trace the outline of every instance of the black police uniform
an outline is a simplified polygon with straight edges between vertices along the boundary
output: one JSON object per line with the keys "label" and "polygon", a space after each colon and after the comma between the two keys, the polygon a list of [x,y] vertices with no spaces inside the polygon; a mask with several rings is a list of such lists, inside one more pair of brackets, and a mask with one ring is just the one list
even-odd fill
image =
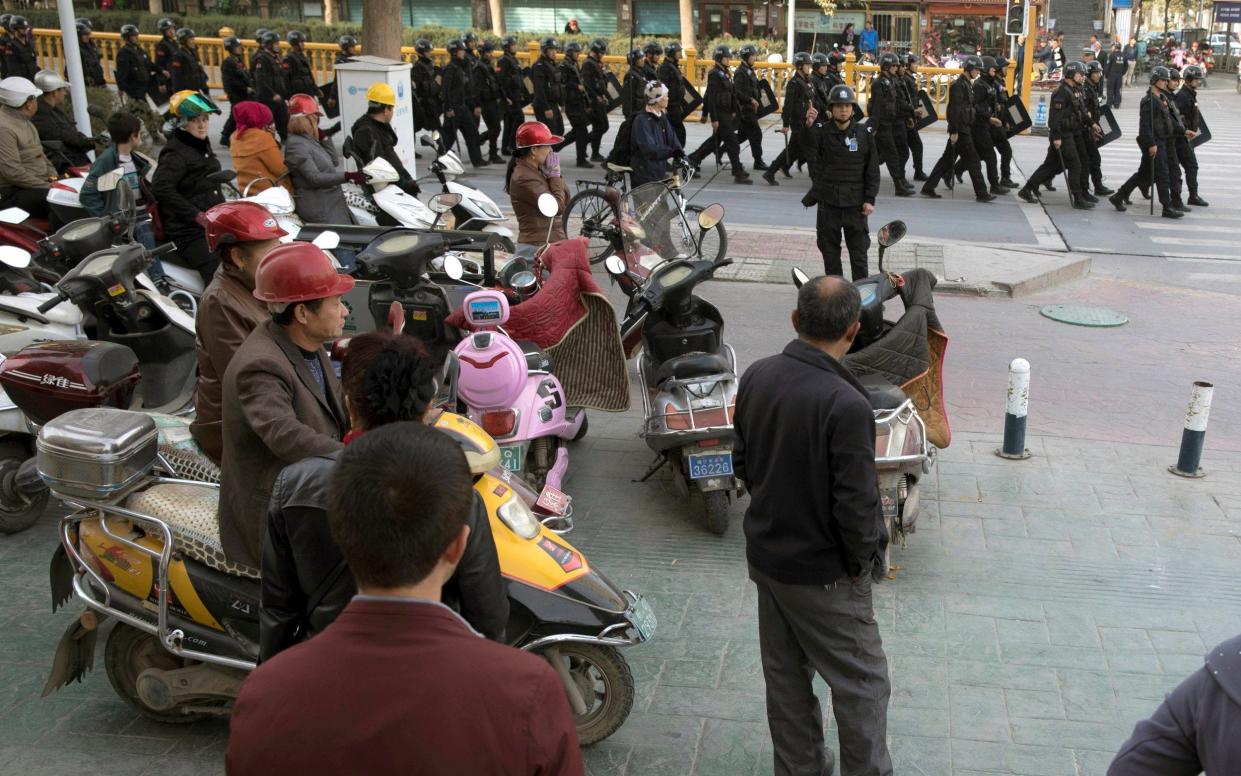
{"label": "black police uniform", "polygon": [[643,111],[645,107],[645,88],[647,80],[646,71],[635,67],[631,65],[624,78],[622,85],[622,111],[625,118],[630,118],[634,113]]}
{"label": "black police uniform", "polygon": [[760,99],[760,78],[750,63],[743,59],[734,74],[733,80],[738,106],[738,135],[741,142],[749,141],[755,169],[763,171],[767,168],[762,158],[762,133],[757,116],[755,105]]}
{"label": "black police uniform", "polygon": [[[1194,148],[1183,132],[1175,137],[1178,162],[1184,169],[1184,177],[1190,204],[1205,205],[1199,196],[1198,181],[1198,164]],[[1200,110],[1198,106],[1196,90],[1184,84],[1174,96],[1173,101],[1180,114],[1185,131],[1200,132]]]}
{"label": "black police uniform", "polygon": [[896,78],[884,72],[879,72],[871,83],[871,94],[868,102],[869,124],[873,130],[873,137],[880,155],[887,168],[898,195],[905,195],[911,188],[905,179],[901,158],[895,139],[898,127],[903,141],[904,137],[901,105],[903,101],[903,90],[898,84]]}
{"label": "black police uniform", "polygon": [[575,145],[577,165],[589,165],[589,150],[591,131],[591,123],[588,111],[588,97],[583,83],[579,66],[566,55],[559,65],[563,98],[564,111],[572,125],[572,131],[564,137],[566,146],[571,140]]}
{"label": "black police uniform", "polygon": [[1006,109],[1008,98],[1003,77],[999,76],[991,79],[994,96],[995,114],[1002,122],[1001,126],[991,126],[990,131],[993,145],[999,155],[1000,177],[1001,185],[1010,188],[1017,187],[1011,177],[1012,149],[1007,132],[1012,123]]}
{"label": "black police uniform", "polygon": [[591,123],[590,142],[592,161],[603,161],[600,149],[602,139],[609,127],[608,110],[608,83],[604,63],[589,55],[581,66],[581,79],[587,94],[588,112]]}
{"label": "black police uniform", "polygon": [[[1163,94],[1155,94],[1153,86],[1143,98],[1139,107],[1139,128],[1136,140],[1142,155],[1138,170],[1124,182],[1111,198],[1113,204],[1127,200],[1135,188],[1150,187],[1153,176],[1157,196],[1165,212],[1172,210],[1174,204],[1170,189],[1168,146],[1175,143],[1175,125],[1169,108],[1170,100]],[[1155,156],[1151,157],[1148,149],[1152,146],[1156,148]]]}
{"label": "black police uniform", "polygon": [[155,99],[155,88],[160,74],[143,46],[133,43],[127,43],[116,53],[115,76],[118,90],[131,99],[145,103],[147,95],[151,95]]}
{"label": "black police uniform", "polygon": [[1096,195],[1104,195],[1114,193],[1103,184],[1102,163],[1094,127],[1098,125],[1101,108],[1105,101],[1103,93],[1103,82],[1093,83],[1088,75],[1084,87],[1085,98],[1084,103],[1089,118],[1088,123],[1082,134],[1087,151],[1089,164],[1088,176],[1093,185],[1093,190]]}
{"label": "black police uniform", "polygon": [[869,275],[868,256],[870,241],[867,217],[862,211],[863,204],[874,204],[880,186],[879,155],[870,130],[854,121],[844,130],[840,130],[829,116],[804,133],[803,151],[809,164],[812,187],[803,204],[818,204],[816,229],[818,246],[823,258],[825,275],[842,275],[841,250],[841,232],[849,253],[852,280],[858,280]]}
{"label": "black police uniform", "polygon": [[738,117],[738,102],[730,72],[727,64],[718,62],[708,75],[707,93],[704,99],[705,116],[716,125],[712,135],[689,157],[698,165],[711,153],[720,153],[721,148],[727,154],[734,178],[738,181],[749,181],[749,176],[740,162],[738,137],[736,133]]}
{"label": "black police uniform", "polygon": [[[965,160],[976,197],[989,200],[993,195],[988,194],[980,166],[980,161],[971,136],[974,119],[973,90],[970,80],[962,74],[950,86],[947,113],[949,138],[943,153],[928,177],[922,189],[923,194],[935,195],[935,188],[939,181],[953,174],[955,158],[959,153]],[[951,134],[958,134],[958,141],[954,144],[951,139]]]}
{"label": "black police uniform", "polygon": [[[164,78],[163,72],[170,73],[164,82],[171,87],[171,65],[172,59],[179,47],[175,37],[170,37],[164,36],[155,46],[155,64],[161,72],[161,78]],[[170,90],[169,97],[173,93]]]}
{"label": "black police uniform", "polygon": [[515,139],[517,128],[524,120],[523,106],[529,102],[530,96],[527,91],[522,67],[515,54],[506,52],[500,57],[498,75],[499,87],[503,98],[504,126],[501,149],[503,154],[512,155],[515,149]]}
{"label": "black police uniform", "polygon": [[287,101],[290,95],[285,78],[285,71],[279,56],[265,48],[261,48],[251,60],[252,74],[256,100],[267,106],[272,112],[274,122],[281,137],[287,139],[288,114]]}
{"label": "black police uniform", "polygon": [[1108,56],[1104,68],[1106,83],[1106,90],[1107,102],[1110,107],[1117,108],[1121,107],[1123,81],[1127,70],[1127,61],[1121,51],[1113,51]]}
{"label": "black police uniform", "polygon": [[287,88],[290,95],[299,94],[306,94],[319,98],[321,94],[310,63],[304,52],[300,52],[291,47],[288,53],[284,58],[283,65],[285,67]]}
{"label": "black police uniform", "polygon": [[[1049,144],[1047,154],[1044,161],[1029,178],[1021,191],[1024,198],[1029,198],[1044,181],[1049,181],[1063,171],[1067,172],[1071,196],[1075,203],[1080,199],[1082,192],[1082,160],[1078,154],[1077,133],[1082,130],[1080,113],[1076,104],[1075,91],[1068,80],[1064,80],[1053,94],[1048,119]],[[1055,141],[1060,141],[1060,148],[1056,148]]]}
{"label": "black police uniform", "polygon": [[33,45],[10,35],[3,50],[4,77],[23,77],[33,81],[39,69]]}
{"label": "black police uniform", "polygon": [[1174,206],[1179,210],[1184,209],[1183,198],[1183,180],[1180,162],[1179,147],[1175,140],[1176,136],[1183,138],[1186,130],[1183,118],[1175,101],[1175,93],[1169,93],[1164,95],[1173,122],[1174,130],[1173,138],[1167,145],[1167,163],[1169,175],[1169,186]]}
{"label": "black police uniform", "polygon": [[221,144],[227,146],[236,127],[236,123],[233,114],[238,103],[251,99],[254,94],[253,78],[242,56],[230,54],[221,62],[221,75],[222,85],[230,103],[230,114],[222,131]]}
{"label": "black police uniform", "polygon": [[918,106],[917,99],[918,95],[917,80],[907,73],[899,76],[895,79],[902,96],[901,109],[901,121],[894,130],[895,136],[904,140],[903,148],[898,142],[901,159],[901,168],[903,172],[912,156],[914,164],[914,180],[922,180],[926,178],[923,169],[923,148],[920,136],[914,125],[916,118],[915,111]]}
{"label": "black police uniform", "polygon": [[[1000,178],[991,130],[993,125],[989,122],[995,111],[995,98],[993,86],[985,74],[977,78],[972,86],[975,110],[971,136],[978,156],[985,168],[987,180],[993,193],[1003,193],[998,191]],[[959,176],[963,175],[966,169],[966,160],[962,157],[956,162],[955,173]]]}
{"label": "black police uniform", "polygon": [[[770,183],[774,182],[774,172],[781,169],[785,175],[790,175],[790,167],[796,162],[805,158],[802,153],[808,142],[806,120],[809,108],[816,103],[815,87],[798,71],[787,81],[782,106],[782,127],[789,129],[787,145],[776,158],[765,175],[765,179]],[[826,117],[826,103],[816,109]]]}
{"label": "black police uniform", "polygon": [[473,166],[478,167],[487,165],[481,154],[478,132],[472,111],[479,106],[474,102],[470,71],[473,67],[467,60],[454,57],[444,68],[442,74],[442,92],[444,109],[443,128],[443,138],[446,149],[450,149],[456,144],[458,131],[464,139],[466,150]]}
{"label": "black police uniform", "polygon": [[84,82],[87,87],[107,87],[102,64],[101,54],[94,42],[80,42],[79,46]]}
{"label": "black police uniform", "polygon": [[171,63],[172,89],[173,93],[185,90],[193,90],[206,94],[208,89],[206,73],[201,64],[196,49],[192,50],[186,47],[179,47],[172,57]]}
{"label": "black police uniform", "polygon": [[[440,70],[430,58],[420,54],[412,67],[411,77],[415,99],[415,125],[417,130],[437,131],[442,129],[441,116],[443,109],[442,92],[439,80]],[[443,137],[444,143],[450,142],[448,138]]]}
{"label": "black police uniform", "polygon": [[487,131],[480,136],[480,147],[486,143],[491,162],[502,162],[498,150],[504,131],[504,117],[505,107],[499,79],[494,63],[489,55],[484,57],[481,53],[473,66],[473,73],[483,120],[486,124]]}
{"label": "black police uniform", "polygon": [[1070,84],[1075,100],[1074,106],[1078,113],[1079,120],[1078,124],[1079,128],[1074,134],[1080,165],[1080,180],[1079,184],[1083,199],[1089,202],[1096,201],[1090,193],[1091,175],[1091,158],[1089,141],[1094,123],[1090,113],[1089,104],[1092,97],[1084,83],[1080,85]]}
{"label": "black police uniform", "polygon": [[665,57],[658,68],[657,77],[669,90],[669,100],[666,114],[670,124],[683,147],[686,141],[685,115],[684,111],[685,101],[684,77],[680,69],[671,57]]}
{"label": "black police uniform", "polygon": [[564,136],[564,126],[561,106],[564,100],[564,91],[559,70],[555,59],[541,55],[531,68],[531,79],[533,86],[532,103],[536,120],[542,121],[556,135]]}

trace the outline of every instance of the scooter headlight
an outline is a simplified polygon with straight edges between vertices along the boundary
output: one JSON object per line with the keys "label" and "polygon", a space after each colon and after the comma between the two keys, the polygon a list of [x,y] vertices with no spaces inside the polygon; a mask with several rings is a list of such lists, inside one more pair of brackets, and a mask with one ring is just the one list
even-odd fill
{"label": "scooter headlight", "polygon": [[523,539],[532,539],[540,533],[540,524],[530,509],[523,500],[512,494],[505,502],[498,507],[497,514],[504,524]]}

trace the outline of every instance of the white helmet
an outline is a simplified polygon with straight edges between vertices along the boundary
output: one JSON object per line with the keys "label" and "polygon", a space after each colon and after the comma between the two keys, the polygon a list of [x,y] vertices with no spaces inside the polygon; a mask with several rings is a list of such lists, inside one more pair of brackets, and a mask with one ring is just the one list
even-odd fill
{"label": "white helmet", "polygon": [[0,81],[0,103],[15,108],[20,108],[30,99],[42,94],[41,90],[28,79],[22,77],[12,76]]}
{"label": "white helmet", "polygon": [[666,85],[657,80],[647,81],[644,92],[646,105],[656,105],[663,97],[667,96],[669,91]]}
{"label": "white helmet", "polygon": [[62,88],[67,88],[71,85],[54,71],[46,70],[41,70],[34,76],[34,85],[46,94]]}

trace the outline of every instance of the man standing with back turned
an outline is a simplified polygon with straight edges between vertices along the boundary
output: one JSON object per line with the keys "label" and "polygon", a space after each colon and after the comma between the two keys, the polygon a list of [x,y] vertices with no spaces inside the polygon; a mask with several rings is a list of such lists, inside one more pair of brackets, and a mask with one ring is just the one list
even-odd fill
{"label": "man standing with back turned", "polygon": [[839,277],[817,277],[801,287],[791,321],[799,336],[779,354],[755,362],[742,377],[735,416],[737,436],[733,462],[752,495],[744,520],[750,578],[757,584],[760,647],[776,776],[829,776],[835,764],[824,743],[822,711],[811,682],[816,671],[828,683],[839,734],[842,774],[849,776],[891,776],[893,768],[886,742],[886,717],[890,691],[887,664],[873,610],[871,575],[887,541],[880,520],[874,460],[874,421],[865,390],[841,363],[859,330],[860,296],[856,288]]}

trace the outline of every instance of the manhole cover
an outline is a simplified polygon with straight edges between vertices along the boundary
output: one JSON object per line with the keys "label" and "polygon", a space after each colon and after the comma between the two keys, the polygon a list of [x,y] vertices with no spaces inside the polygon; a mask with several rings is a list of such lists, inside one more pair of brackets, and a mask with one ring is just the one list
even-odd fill
{"label": "manhole cover", "polygon": [[1092,327],[1116,327],[1124,325],[1129,322],[1129,318],[1124,314],[1118,311],[1099,307],[1065,304],[1046,305],[1039,311],[1043,316],[1053,320],[1073,325]]}

